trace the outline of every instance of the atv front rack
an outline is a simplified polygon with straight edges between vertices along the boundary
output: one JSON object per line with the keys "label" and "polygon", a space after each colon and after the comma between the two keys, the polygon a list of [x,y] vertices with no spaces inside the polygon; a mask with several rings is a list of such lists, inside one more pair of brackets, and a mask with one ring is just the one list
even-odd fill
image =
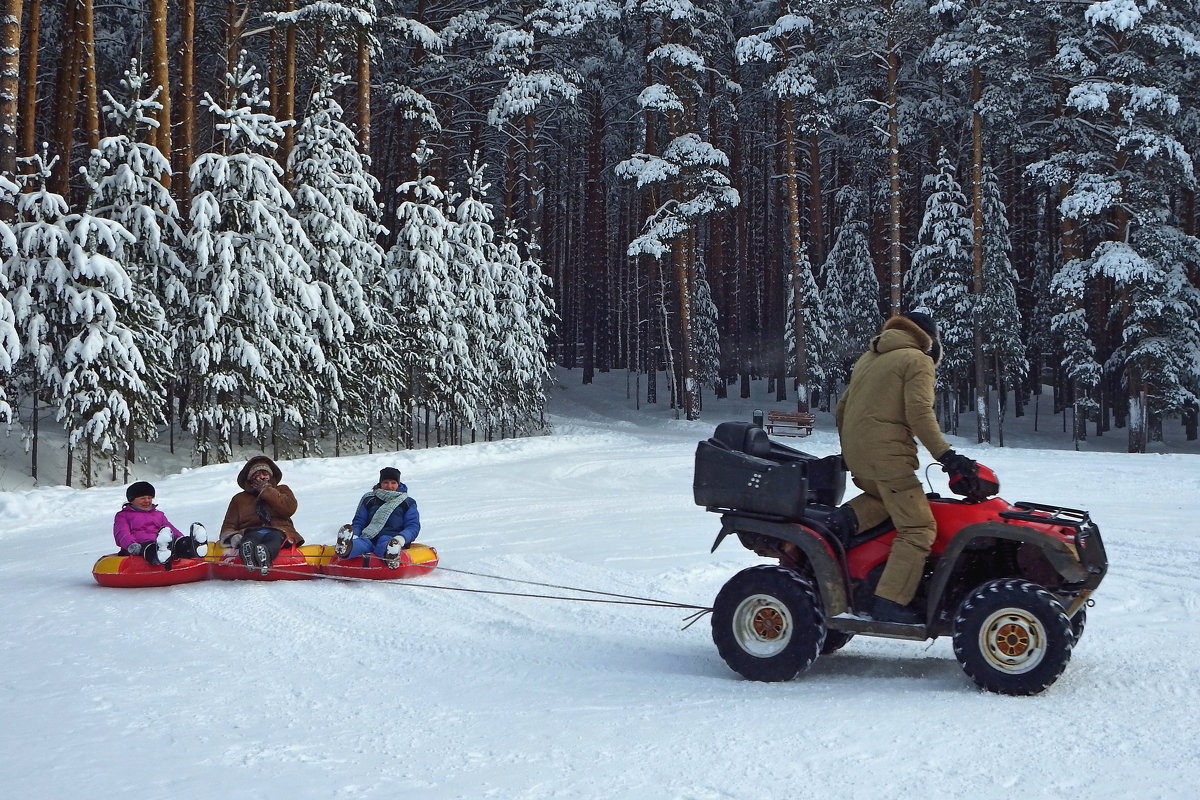
{"label": "atv front rack", "polygon": [[1069,528],[1074,530],[1074,545],[1080,562],[1090,574],[1103,576],[1107,569],[1107,557],[1101,540],[1098,526],[1091,520],[1089,512],[1077,509],[1021,501],[1014,504],[1013,509],[1000,512],[999,516],[1004,520],[1024,521]]}
{"label": "atv front rack", "polygon": [[1023,501],[1014,504],[1014,510],[1001,511],[1000,516],[1005,519],[1024,521],[1069,527],[1079,530],[1081,528],[1092,524],[1089,512],[1082,510]]}

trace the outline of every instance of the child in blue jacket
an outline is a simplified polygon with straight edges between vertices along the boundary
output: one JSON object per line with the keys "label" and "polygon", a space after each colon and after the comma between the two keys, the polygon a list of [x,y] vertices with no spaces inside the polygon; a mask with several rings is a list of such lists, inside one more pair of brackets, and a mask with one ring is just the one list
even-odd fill
{"label": "child in blue jacket", "polygon": [[352,524],[339,530],[335,551],[339,557],[348,558],[373,553],[392,567],[399,564],[401,551],[415,540],[420,530],[420,520],[415,500],[408,495],[407,486],[400,482],[401,471],[393,467],[386,467],[380,470],[378,483],[360,499]]}

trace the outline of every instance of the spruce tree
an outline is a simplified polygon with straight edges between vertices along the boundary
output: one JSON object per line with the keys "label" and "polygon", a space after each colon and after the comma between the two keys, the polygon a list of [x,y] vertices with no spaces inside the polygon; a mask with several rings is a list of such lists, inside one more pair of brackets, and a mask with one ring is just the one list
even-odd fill
{"label": "spruce tree", "polygon": [[105,91],[104,111],[117,134],[103,139],[89,157],[87,180],[90,191],[88,205],[95,216],[121,224],[133,237],[127,244],[122,242],[117,256],[134,282],[128,310],[135,338],[146,365],[146,392],[132,408],[134,435],[145,440],[157,437],[175,377],[175,356],[179,335],[188,322],[187,270],[181,257],[184,241],[178,209],[163,182],[171,173],[169,161],[152,142],[162,104],[156,99],[162,90],[159,86],[143,97],[149,79],[134,59],[122,78],[120,99]]}
{"label": "spruce tree", "polygon": [[343,431],[364,429],[379,410],[378,397],[398,394],[403,388],[396,337],[389,331],[379,289],[382,281],[384,251],[378,240],[387,233],[380,221],[381,210],[376,198],[380,186],[368,170],[368,159],[359,153],[354,133],[343,120],[343,111],[333,94],[348,83],[346,75],[319,68],[307,115],[298,127],[288,167],[293,179],[294,215],[311,246],[308,256],[313,282],[319,294],[313,326],[325,357],[325,367],[314,374],[320,418],[335,431],[339,443]]}
{"label": "spruce tree", "polygon": [[[451,275],[451,260],[455,257],[452,240],[454,224],[448,215],[448,198],[431,175],[423,175],[399,187],[403,199],[397,210],[396,243],[386,256],[386,277],[401,337],[405,344],[402,363],[409,379],[406,397],[410,406],[421,402],[438,417],[440,423],[472,424],[475,407],[465,382],[475,372],[466,333],[461,323]],[[429,152],[422,141],[416,154],[418,169],[427,160]]]}
{"label": "spruce tree", "polygon": [[929,312],[937,322],[944,353],[938,371],[938,384],[943,393],[947,419],[943,423],[953,432],[957,430],[958,408],[957,397],[969,377],[973,363],[973,302],[968,290],[972,268],[971,248],[972,244],[971,224],[965,198],[955,177],[954,167],[943,148],[939,155],[937,173],[932,177],[933,189],[927,201],[911,266],[905,280],[911,310],[923,309]]}
{"label": "spruce tree", "polygon": [[206,94],[203,103],[222,139],[222,151],[200,155],[191,169],[192,201],[189,246],[194,262],[191,302],[196,325],[186,346],[194,394],[189,410],[188,426],[196,435],[196,449],[204,463],[214,454],[221,462],[231,459],[235,433],[244,432],[263,442],[270,435],[276,447],[287,432],[280,425],[301,426],[317,405],[315,375],[325,368],[323,351],[311,327],[320,314],[320,291],[311,281],[307,259],[311,246],[292,212],[294,201],[280,181],[283,170],[270,155],[282,134],[282,125],[263,110],[266,93],[243,53],[228,80],[228,108]]}
{"label": "spruce tree", "polygon": [[[11,286],[8,279],[6,265],[9,259],[15,256],[17,249],[16,239],[9,223],[0,216],[0,422],[10,422],[14,416],[9,393],[15,366],[21,354],[20,342],[14,312],[8,297]],[[0,173],[0,207],[14,207],[19,187],[4,175]]]}
{"label": "spruce tree", "polygon": [[843,221],[837,231],[834,244],[822,268],[824,287],[821,296],[825,314],[829,351],[826,373],[827,392],[848,381],[853,363],[865,350],[870,340],[878,331],[882,321],[879,309],[880,289],[869,247],[867,224],[861,218],[862,206],[860,193],[851,187],[845,187],[838,193],[838,203],[843,209]]}
{"label": "spruce tree", "polygon": [[41,155],[30,158],[33,173],[22,176],[25,190],[16,198],[16,250],[5,264],[4,274],[9,284],[15,320],[29,358],[31,393],[57,406],[56,418],[66,431],[69,456],[66,483],[72,484],[72,456],[78,447],[85,447],[85,482],[91,485],[93,459],[114,460],[124,455],[132,407],[145,394],[145,364],[128,316],[135,300],[131,279],[116,257],[133,238],[120,224],[85,213],[70,214],[65,199],[47,189],[54,162]]}

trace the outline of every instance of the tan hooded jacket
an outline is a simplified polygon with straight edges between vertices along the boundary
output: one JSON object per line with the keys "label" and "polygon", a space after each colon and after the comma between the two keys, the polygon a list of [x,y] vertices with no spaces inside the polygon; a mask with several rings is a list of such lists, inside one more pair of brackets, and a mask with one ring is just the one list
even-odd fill
{"label": "tan hooded jacket", "polygon": [[933,340],[911,320],[902,316],[892,316],[855,364],[849,385],[837,403],[836,418],[844,460],[854,476],[875,480],[901,478],[914,472],[920,467],[914,436],[938,459],[951,448],[943,436],[933,410],[935,377],[935,365],[928,353]]}
{"label": "tan hooded jacket", "polygon": [[[282,472],[275,462],[263,454],[249,459],[237,476],[237,484],[244,489],[231,499],[221,527],[219,542],[228,548],[231,536],[249,528],[273,527],[282,531],[290,542],[298,546],[305,542],[293,525],[291,518],[298,508],[298,502],[289,487],[280,483]],[[247,489],[250,474],[259,466],[266,466],[272,475],[270,483],[256,495]],[[270,518],[268,522],[260,513],[259,506],[260,501],[265,512]]]}

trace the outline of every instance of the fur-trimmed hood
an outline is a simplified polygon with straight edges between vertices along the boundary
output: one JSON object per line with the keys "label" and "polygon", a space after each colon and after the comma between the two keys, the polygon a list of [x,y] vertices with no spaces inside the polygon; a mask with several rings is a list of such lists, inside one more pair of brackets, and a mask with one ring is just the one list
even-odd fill
{"label": "fur-trimmed hood", "polygon": [[258,455],[249,459],[238,474],[237,483],[243,490],[247,489],[249,477],[256,468],[261,467],[265,467],[271,472],[272,478],[272,484],[278,485],[282,479],[282,471],[274,461],[265,455]]}

